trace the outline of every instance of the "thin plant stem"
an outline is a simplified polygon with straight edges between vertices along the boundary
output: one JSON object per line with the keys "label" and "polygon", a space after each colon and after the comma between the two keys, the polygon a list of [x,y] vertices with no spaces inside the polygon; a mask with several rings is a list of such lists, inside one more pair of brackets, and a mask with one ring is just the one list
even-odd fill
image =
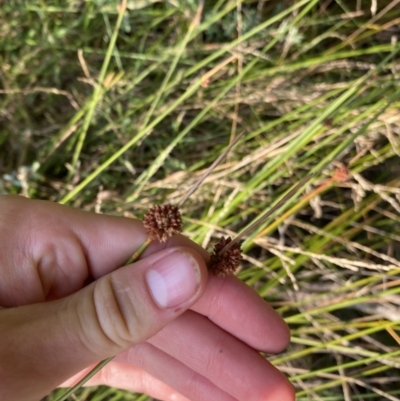
{"label": "thin plant stem", "polygon": [[223,248],[221,250],[218,254],[221,255],[227,251],[236,243],[242,238],[259,226],[267,218],[271,215],[277,210],[286,202],[301,188],[313,177],[313,174],[310,174],[305,177],[297,184],[285,195],[282,198],[277,204],[267,211],[257,220],[238,235],[230,242]]}
{"label": "thin plant stem", "polygon": [[159,90],[158,90],[149,110],[146,115],[143,125],[145,127],[149,122],[163,95],[165,95],[166,90],[165,90],[180,60],[186,49],[187,45],[192,38],[192,35],[194,31],[198,26],[200,22],[203,9],[204,5],[204,0],[199,2],[198,8],[194,17],[181,43],[178,47],[177,52],[167,73],[163,81]]}
{"label": "thin plant stem", "polygon": [[92,120],[96,106],[102,97],[102,93],[104,90],[103,84],[112,55],[115,47],[119,32],[127,6],[127,0],[123,0],[118,11],[118,17],[107,51],[99,76],[97,85],[96,86],[85,118],[83,124],[75,151],[73,155],[72,168],[69,175],[72,176],[76,167],[86,136],[88,130]]}
{"label": "thin plant stem", "polygon": [[90,372],[77,383],[57,399],[56,401],[63,401],[67,399],[68,397],[72,395],[78,390],[90,379],[106,365],[113,359],[116,357],[112,356],[99,362]]}
{"label": "thin plant stem", "polygon": [[184,195],[177,205],[178,208],[182,208],[181,207],[187,200],[199,187],[207,177],[223,159],[236,144],[243,136],[245,132],[246,131],[242,131],[235,139],[234,141],[230,143],[226,149],[220,155],[207,169],[202,175],[196,183],[196,184],[192,186],[190,190]]}
{"label": "thin plant stem", "polygon": [[153,241],[149,238],[147,238],[143,244],[139,247],[131,257],[125,264],[126,265],[136,262],[151,243]]}
{"label": "thin plant stem", "polygon": [[[153,128],[159,124],[163,120],[174,110],[187,99],[197,92],[202,85],[203,79],[194,81],[186,90],[183,94],[170,105],[148,125],[137,132],[135,136],[124,145],[116,152],[99,166],[59,201],[62,204],[66,204],[80,192],[102,172],[123,155],[129,149],[145,136],[151,132]],[[209,63],[215,58],[257,33],[268,26],[279,20],[293,11],[308,3],[310,0],[303,0],[298,2],[293,6],[286,9],[278,15],[273,17],[264,24],[263,23],[244,35],[238,40],[233,41],[229,46],[225,47],[207,58],[196,64],[196,66],[188,70],[184,77],[194,74],[198,70],[204,67],[205,64]],[[264,50],[265,52],[274,45],[279,39],[279,38],[272,40]],[[170,85],[176,85],[175,80],[165,87],[166,92]],[[248,71],[252,65],[256,63],[255,59],[243,73]],[[317,1],[313,0],[311,5]],[[291,27],[289,23],[288,28]]]}
{"label": "thin plant stem", "polygon": [[306,204],[313,198],[324,190],[329,187],[329,185],[338,180],[335,174],[334,176],[330,178],[323,183],[313,191],[305,196],[304,198],[281,216],[274,222],[267,227],[260,233],[256,237],[261,237],[272,231],[274,229],[283,221],[293,214]]}

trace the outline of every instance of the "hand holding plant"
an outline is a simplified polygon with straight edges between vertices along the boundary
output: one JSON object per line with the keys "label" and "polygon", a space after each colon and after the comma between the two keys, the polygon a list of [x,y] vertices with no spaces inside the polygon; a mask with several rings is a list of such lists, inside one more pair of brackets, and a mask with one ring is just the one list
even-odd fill
{"label": "hand holding plant", "polygon": [[1,379],[0,398],[12,400],[37,400],[60,384],[71,386],[100,360],[117,354],[115,359],[90,381],[89,385],[105,384],[148,394],[158,399],[195,400],[215,399],[222,400],[293,400],[293,390],[287,379],[263,358],[257,351],[272,353],[281,351],[288,344],[289,334],[286,324],[257,294],[234,276],[220,278],[207,274],[208,253],[182,235],[175,235],[163,244],[153,241],[137,263],[119,268],[148,237],[140,221],[89,213],[48,202],[28,200],[20,197],[4,196],[0,198],[0,239],[2,246],[0,257],[0,305],[6,308],[0,310],[0,375]]}

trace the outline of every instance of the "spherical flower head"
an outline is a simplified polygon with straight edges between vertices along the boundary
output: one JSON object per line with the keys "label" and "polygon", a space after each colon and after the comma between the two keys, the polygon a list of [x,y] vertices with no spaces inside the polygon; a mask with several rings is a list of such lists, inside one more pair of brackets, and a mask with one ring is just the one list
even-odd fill
{"label": "spherical flower head", "polygon": [[228,250],[221,254],[219,253],[226,245],[232,241],[230,237],[221,237],[217,244],[214,246],[213,253],[210,258],[208,266],[211,271],[218,277],[224,277],[235,272],[239,266],[242,255],[239,243],[234,243]]}
{"label": "spherical flower head", "polygon": [[344,166],[341,166],[336,169],[333,175],[333,177],[336,181],[341,182],[347,181],[350,175],[350,172],[348,168]]}
{"label": "spherical flower head", "polygon": [[175,206],[168,204],[165,205],[157,205],[153,208],[149,209],[149,212],[144,217],[143,224],[146,229],[151,240],[157,240],[161,242],[166,242],[169,237],[182,232],[182,218],[179,209]]}

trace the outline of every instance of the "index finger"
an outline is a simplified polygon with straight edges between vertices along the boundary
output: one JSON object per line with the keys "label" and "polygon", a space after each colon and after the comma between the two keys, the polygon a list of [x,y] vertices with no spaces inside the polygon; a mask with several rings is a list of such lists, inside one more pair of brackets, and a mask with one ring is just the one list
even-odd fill
{"label": "index finger", "polygon": [[[31,303],[60,298],[71,294],[79,290],[90,280],[99,278],[124,265],[129,258],[146,241],[147,233],[141,221],[129,218],[110,216],[83,211],[48,201],[32,200],[20,196],[8,195],[0,195],[0,241],[2,245],[0,256],[0,304],[8,306],[25,305]],[[145,253],[144,257],[167,247],[183,246],[193,249],[206,261],[208,256],[207,252],[195,243],[181,235],[172,238],[164,244],[152,243]]]}

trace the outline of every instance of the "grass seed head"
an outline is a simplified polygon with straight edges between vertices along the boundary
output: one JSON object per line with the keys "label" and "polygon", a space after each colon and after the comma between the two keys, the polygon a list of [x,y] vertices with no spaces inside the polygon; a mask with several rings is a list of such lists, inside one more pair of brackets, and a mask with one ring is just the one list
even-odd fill
{"label": "grass seed head", "polygon": [[143,219],[143,224],[146,229],[151,240],[158,240],[161,242],[166,242],[171,236],[182,232],[182,219],[178,207],[168,204],[164,205],[155,205],[155,207],[150,209]]}
{"label": "grass seed head", "polygon": [[350,172],[348,168],[344,166],[341,166],[336,169],[333,175],[333,179],[339,182],[343,182],[347,180],[348,180],[349,176],[350,176]]}
{"label": "grass seed head", "polygon": [[222,254],[219,253],[226,245],[232,241],[230,237],[221,237],[217,244],[214,247],[213,253],[210,258],[210,261],[208,267],[216,276],[220,277],[224,277],[230,274],[235,273],[240,263],[242,256],[240,246],[237,242],[230,248]]}

